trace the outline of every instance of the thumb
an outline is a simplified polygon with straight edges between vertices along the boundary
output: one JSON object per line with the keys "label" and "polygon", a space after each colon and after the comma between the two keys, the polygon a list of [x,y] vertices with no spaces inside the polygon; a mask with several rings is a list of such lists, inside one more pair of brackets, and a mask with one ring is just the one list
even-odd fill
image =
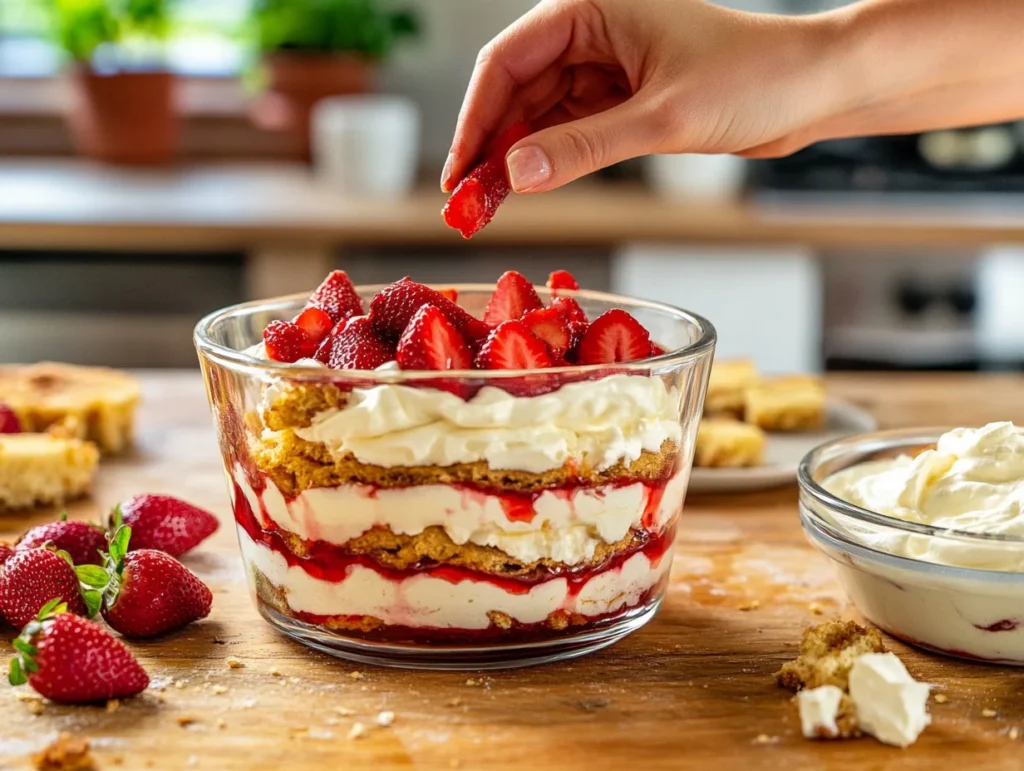
{"label": "thumb", "polygon": [[607,110],[582,119],[574,120],[539,131],[516,144],[505,158],[512,187],[518,193],[542,192],[559,187],[585,175],[622,161],[652,152],[659,140],[649,117],[628,101]]}

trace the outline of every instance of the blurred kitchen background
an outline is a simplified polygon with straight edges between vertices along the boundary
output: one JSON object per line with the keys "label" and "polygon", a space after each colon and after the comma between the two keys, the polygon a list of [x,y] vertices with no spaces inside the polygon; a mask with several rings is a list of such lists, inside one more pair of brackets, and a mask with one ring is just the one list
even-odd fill
{"label": "blurred kitchen background", "polygon": [[[665,156],[627,163],[554,194],[512,200],[488,229],[468,244],[442,225],[436,181],[475,56],[484,43],[534,3],[526,0],[0,0],[0,362],[48,359],[138,367],[195,366],[190,331],[201,314],[246,299],[311,289],[332,267],[343,267],[358,283],[388,282],[408,274],[424,282],[491,281],[511,267],[540,282],[553,268],[568,268],[586,285],[683,305],[710,317],[720,329],[719,356],[754,356],[764,371],[859,369],[1020,369],[1024,356],[1024,125],[1004,125],[907,137],[845,140],[812,147],[786,160],[750,162],[728,157]],[[829,5],[819,0],[745,0],[730,5],[775,13],[811,13]]]}

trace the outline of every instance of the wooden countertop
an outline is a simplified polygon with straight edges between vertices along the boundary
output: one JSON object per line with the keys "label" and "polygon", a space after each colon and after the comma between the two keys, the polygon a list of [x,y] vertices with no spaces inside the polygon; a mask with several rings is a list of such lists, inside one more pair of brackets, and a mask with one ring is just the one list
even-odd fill
{"label": "wooden countertop", "polygon": [[[103,167],[76,160],[7,160],[0,161],[0,243],[6,248],[192,250],[245,249],[271,241],[292,243],[461,246],[460,237],[442,225],[439,212],[445,198],[435,189],[424,189],[409,198],[391,202],[346,199],[320,186],[305,167],[286,164],[208,165],[157,171]],[[1024,198],[991,196],[954,199],[920,196],[911,199],[883,198],[864,204],[829,204],[827,195],[814,204],[685,203],[662,199],[641,188],[583,182],[552,194],[514,198],[503,208],[497,220],[472,242],[484,245],[613,245],[639,241],[669,241],[726,244],[797,244],[820,248],[909,246],[920,247],[973,246],[1024,241]]]}
{"label": "wooden countertop", "polygon": [[[867,739],[831,744],[801,739],[795,708],[771,676],[792,655],[802,627],[822,620],[810,611],[811,602],[855,619],[826,559],[806,545],[797,520],[795,489],[732,497],[691,497],[684,510],[670,588],[661,611],[648,626],[612,648],[572,662],[480,676],[454,673],[392,671],[348,664],[295,645],[271,631],[255,612],[243,582],[216,445],[198,373],[147,374],[136,456],[104,465],[92,500],[73,506],[71,516],[94,518],[118,500],[140,491],[177,493],[217,512],[226,526],[187,563],[215,590],[212,617],[168,639],[132,646],[156,682],[167,684],[111,710],[41,705],[17,699],[13,688],[0,691],[0,768],[27,768],[27,756],[64,730],[91,738],[100,769],[399,769],[548,769],[588,771],[677,768],[853,769],[1020,768],[1022,741],[1009,738],[1010,728],[1024,728],[1024,670],[967,663],[921,653],[893,643],[913,674],[943,690],[949,701],[931,706],[934,722],[915,746],[902,752]],[[977,424],[1001,418],[1024,422],[1024,376],[851,376],[831,378],[831,391],[872,410],[885,427],[930,424]],[[359,740],[345,739],[354,719],[368,723],[383,709],[395,711],[395,723]],[[43,513],[0,519],[0,537],[8,537],[53,515]],[[239,657],[245,669],[228,669],[226,657]]]}

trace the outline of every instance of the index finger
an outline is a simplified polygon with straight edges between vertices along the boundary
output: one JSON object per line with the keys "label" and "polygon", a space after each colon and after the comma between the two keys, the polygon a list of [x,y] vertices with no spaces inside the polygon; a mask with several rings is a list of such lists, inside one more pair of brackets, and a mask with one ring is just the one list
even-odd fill
{"label": "index finger", "polygon": [[524,116],[508,115],[516,90],[537,77],[566,51],[572,39],[573,18],[567,3],[547,1],[540,4],[506,29],[481,50],[458,119],[449,158],[441,183],[444,190],[450,190],[465,174],[482,153],[491,137],[505,125]]}

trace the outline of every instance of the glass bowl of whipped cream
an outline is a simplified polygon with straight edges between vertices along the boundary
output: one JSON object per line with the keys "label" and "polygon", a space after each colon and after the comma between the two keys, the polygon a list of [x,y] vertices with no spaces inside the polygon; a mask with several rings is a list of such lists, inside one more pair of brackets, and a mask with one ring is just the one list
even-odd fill
{"label": "glass bowl of whipped cream", "polygon": [[[334,370],[308,358],[289,365],[266,358],[261,335],[268,322],[296,317],[308,295],[250,303],[217,311],[198,324],[195,337],[217,427],[245,571],[258,610],[274,628],[316,649],[360,662],[411,668],[480,669],[520,666],[577,656],[606,646],[644,625],[655,614],[667,585],[677,524],[690,473],[696,433],[715,344],[714,327],[699,316],[667,306],[597,292],[577,291],[573,295],[591,319],[612,308],[623,308],[641,322],[664,352],[629,363],[523,370],[409,371],[388,363],[375,370]],[[454,284],[460,306],[480,319],[495,286]],[[357,287],[366,304],[381,287]],[[536,288],[546,305],[551,294]]]}
{"label": "glass bowl of whipped cream", "polygon": [[812,544],[834,561],[841,582],[852,601],[867,618],[888,633],[914,645],[956,657],[1024,666],[1024,430],[1007,421],[976,428],[926,428],[877,432],[845,438],[822,445],[806,456],[799,469],[801,522]]}

